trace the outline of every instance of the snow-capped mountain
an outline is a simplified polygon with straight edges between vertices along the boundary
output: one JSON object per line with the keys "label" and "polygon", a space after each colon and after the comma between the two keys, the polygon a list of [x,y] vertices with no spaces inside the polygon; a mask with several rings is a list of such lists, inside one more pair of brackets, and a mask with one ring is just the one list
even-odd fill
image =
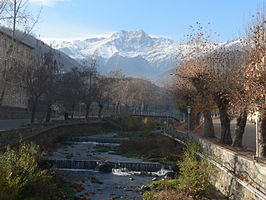
{"label": "snow-capped mountain", "polygon": [[[189,51],[189,46],[185,45],[181,45],[176,43],[170,39],[165,37],[153,37],[149,35],[142,30],[126,31],[122,30],[108,37],[90,38],[84,40],[64,41],[55,41],[55,47],[69,56],[80,61],[87,58],[96,53],[98,55],[100,64],[99,69],[102,72],[106,72],[114,70],[121,69],[126,76],[141,76],[156,80],[161,74],[164,74],[168,71],[172,71],[179,62],[179,58],[178,55],[185,54]],[[236,44],[223,43],[223,45],[234,46],[239,44],[235,42]]]}
{"label": "snow-capped mountain", "polygon": [[170,39],[162,37],[151,37],[142,30],[128,31],[123,31],[123,30],[113,34],[109,37],[93,38],[89,38],[84,40],[64,41],[55,41],[55,47],[76,60],[81,60],[91,56],[97,52],[100,62],[99,71],[105,72],[120,69],[128,76],[142,76],[152,78],[172,68],[176,65],[177,45]]}

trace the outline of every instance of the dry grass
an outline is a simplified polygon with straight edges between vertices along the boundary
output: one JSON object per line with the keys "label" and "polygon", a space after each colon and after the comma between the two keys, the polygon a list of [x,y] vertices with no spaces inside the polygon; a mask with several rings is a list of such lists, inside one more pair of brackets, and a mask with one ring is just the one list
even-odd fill
{"label": "dry grass", "polygon": [[149,134],[145,135],[126,141],[123,142],[120,147],[119,151],[125,153],[130,152],[146,159],[154,158],[158,157],[165,158],[169,160],[174,161],[180,160],[183,154],[183,147],[181,146],[177,146],[174,141],[164,136],[160,135],[153,135]]}
{"label": "dry grass", "polygon": [[193,200],[193,198],[192,197],[188,197],[183,193],[179,192],[181,191],[170,189],[166,189],[168,190],[164,190],[156,192],[149,192],[145,193],[144,198],[146,200]]}

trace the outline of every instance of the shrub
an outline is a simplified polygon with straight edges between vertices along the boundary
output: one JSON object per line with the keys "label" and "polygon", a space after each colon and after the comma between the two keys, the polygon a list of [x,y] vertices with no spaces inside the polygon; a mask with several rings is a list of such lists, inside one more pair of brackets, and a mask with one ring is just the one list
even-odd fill
{"label": "shrub", "polygon": [[0,155],[0,199],[16,199],[21,192],[25,186],[43,176],[47,173],[43,170],[38,170],[38,163],[42,157],[42,156],[37,145],[29,145],[21,142],[19,149],[16,150],[9,147],[8,146],[6,151]]}
{"label": "shrub", "polygon": [[39,162],[43,159],[43,155],[40,150],[39,146],[32,144],[28,144],[21,142],[21,143],[18,149],[11,149],[9,146],[4,153],[0,154],[0,199],[7,200],[27,199],[30,200],[44,200],[48,199],[59,200],[67,199],[65,193],[60,190],[67,188],[66,184],[63,180],[62,176],[58,176],[58,174],[52,171],[43,170],[39,168]]}
{"label": "shrub", "polygon": [[110,120],[109,119],[107,128],[108,127],[118,130],[127,131],[148,131],[153,130],[157,127],[157,123],[153,120],[146,118],[142,119],[137,117],[129,116],[125,116],[125,117],[114,120]]}
{"label": "shrub", "polygon": [[178,179],[180,183],[179,187],[180,191],[195,197],[207,193],[211,186],[209,179],[210,181],[210,175],[212,175],[214,170],[211,164],[207,161],[199,158],[198,154],[196,153],[200,152],[200,145],[195,142],[188,142],[186,150],[184,154],[183,160],[179,163],[180,175]]}

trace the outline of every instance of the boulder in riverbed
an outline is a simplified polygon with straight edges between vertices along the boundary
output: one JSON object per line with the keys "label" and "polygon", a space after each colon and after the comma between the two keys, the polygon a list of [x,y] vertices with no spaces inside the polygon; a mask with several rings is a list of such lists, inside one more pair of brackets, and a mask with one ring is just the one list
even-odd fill
{"label": "boulder in riverbed", "polygon": [[100,163],[98,166],[98,170],[101,172],[107,173],[111,173],[114,166],[112,164],[108,163]]}

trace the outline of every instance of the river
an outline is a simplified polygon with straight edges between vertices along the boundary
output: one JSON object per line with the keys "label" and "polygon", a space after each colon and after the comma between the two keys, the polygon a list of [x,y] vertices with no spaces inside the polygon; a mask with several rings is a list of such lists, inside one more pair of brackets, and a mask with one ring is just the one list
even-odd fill
{"label": "river", "polygon": [[[53,161],[54,167],[64,172],[66,179],[74,185],[77,191],[76,194],[77,199],[87,200],[112,199],[112,200],[117,199],[142,199],[141,187],[151,182],[158,177],[163,176],[168,172],[171,171],[168,167],[155,162],[145,162],[144,160],[135,158],[129,158],[119,155],[113,154],[112,148],[119,145],[121,139],[114,139],[115,134],[104,134],[96,136],[65,138],[60,146],[53,152],[47,155],[47,159]],[[97,145],[108,146],[109,151],[105,152],[99,152],[96,147]],[[109,173],[102,172],[102,165],[104,170],[111,168]]]}

